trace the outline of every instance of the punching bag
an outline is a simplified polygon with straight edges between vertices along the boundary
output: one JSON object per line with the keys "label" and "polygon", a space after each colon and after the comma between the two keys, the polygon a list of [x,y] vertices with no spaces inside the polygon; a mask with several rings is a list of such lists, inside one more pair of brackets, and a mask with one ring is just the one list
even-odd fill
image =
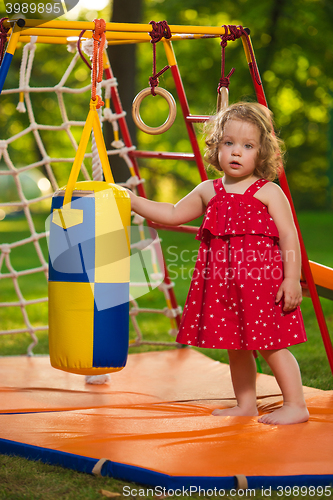
{"label": "punching bag", "polygon": [[[126,189],[114,184],[96,109],[92,107],[83,133],[67,186],[57,191],[53,196],[50,220],[49,255],[49,346],[51,366],[69,372],[85,375],[98,375],[121,370],[126,364],[129,340],[129,322],[130,240],[129,231],[131,220],[130,198]],[[90,181],[76,182],[90,133],[93,127],[106,182]]]}

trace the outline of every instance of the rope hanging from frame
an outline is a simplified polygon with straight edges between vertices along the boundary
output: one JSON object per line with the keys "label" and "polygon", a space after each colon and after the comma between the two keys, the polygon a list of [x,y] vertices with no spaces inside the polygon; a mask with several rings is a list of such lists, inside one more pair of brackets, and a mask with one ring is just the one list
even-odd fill
{"label": "rope hanging from frame", "polygon": [[259,86],[261,82],[251,43],[249,38],[249,34],[247,30],[241,26],[231,25],[224,25],[225,33],[220,36],[221,40],[221,75],[217,89],[218,94],[217,105],[217,112],[228,106],[228,91],[230,82],[230,78],[234,72],[235,68],[231,69],[227,76],[225,76],[225,51],[228,41],[234,41],[244,35],[251,58],[251,63],[253,70],[254,77]]}
{"label": "rope hanging from frame", "polygon": [[96,105],[97,110],[98,109],[105,104],[104,103],[99,95],[97,95],[97,83],[101,83],[103,76],[103,52],[106,41],[105,31],[106,27],[106,23],[104,19],[94,19],[95,26],[95,30],[93,32],[93,37],[94,43],[93,47],[92,70],[92,82],[91,95],[92,101],[98,101]]}
{"label": "rope hanging from frame", "polygon": [[[169,39],[172,37],[171,31],[166,21],[154,22],[156,21],[149,21],[153,29],[149,34],[151,37],[151,42],[153,45],[153,74],[149,79],[149,87],[139,92],[133,101],[132,110],[132,115],[134,123],[144,132],[154,135],[162,133],[168,130],[172,125],[176,117],[176,104],[172,95],[164,89],[158,87],[159,83],[159,78],[164,72],[170,68],[170,65],[166,65],[162,70],[156,73],[156,43],[160,41],[162,38]],[[160,127],[151,127],[145,124],[142,119],[140,113],[140,107],[142,100],[150,94],[154,96],[159,95],[163,97],[167,102],[169,106],[169,114],[165,122]]]}
{"label": "rope hanging from frame", "polygon": [[156,45],[163,37],[166,39],[170,39],[172,36],[170,29],[166,21],[154,22],[156,21],[149,21],[153,29],[149,34],[151,37],[151,42],[153,45],[153,75],[149,79],[149,84],[151,88],[151,93],[154,97],[156,95],[155,90],[159,83],[159,77],[166,71],[171,67],[167,64],[163,69],[156,73]]}

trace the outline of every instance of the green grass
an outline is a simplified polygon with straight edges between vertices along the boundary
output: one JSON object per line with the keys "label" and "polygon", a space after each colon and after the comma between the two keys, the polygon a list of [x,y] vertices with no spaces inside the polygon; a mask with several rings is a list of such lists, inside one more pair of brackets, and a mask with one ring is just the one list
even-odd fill
{"label": "green grass", "polygon": [[[101,500],[107,497],[102,495],[101,490],[117,493],[120,500],[128,499],[133,500],[140,498],[161,499],[166,498],[162,489],[156,490],[156,495],[153,488],[117,480],[107,477],[95,477],[91,475],[80,473],[59,467],[38,462],[31,462],[19,457],[0,456],[0,500]],[[226,500],[234,500],[238,498],[265,499],[277,500],[282,499],[300,499],[307,500],[331,498],[333,487],[327,487],[325,496],[325,487],[319,487],[310,489],[305,487],[287,487],[283,490],[274,491],[267,488],[247,491],[238,493],[234,490],[221,490],[219,496],[218,492],[212,496],[207,490],[207,496],[202,493],[189,496],[170,493],[169,498],[190,498],[194,500],[206,500],[210,498],[220,498]]]}
{"label": "green grass", "polygon": [[307,251],[309,259],[324,265],[331,267],[333,267],[333,212],[302,212],[298,214],[298,219],[302,235]]}
{"label": "green grass", "polygon": [[[77,500],[100,499],[105,498],[98,492],[102,489],[122,493],[124,487],[127,483],[109,478],[98,478],[58,467],[35,462],[31,462],[19,457],[0,456],[0,500],[40,499],[47,500],[60,499]],[[308,342],[291,349],[297,358],[301,368],[304,384],[325,390],[333,389],[332,377],[310,298],[304,298],[302,306],[303,315],[308,337]],[[191,270],[194,266],[195,254],[199,244],[192,235],[162,231],[160,235],[167,265],[172,279],[175,283],[175,292],[179,302],[183,307],[189,287]],[[310,259],[333,268],[333,246],[332,213],[304,213],[298,215],[304,241]],[[137,317],[144,336],[148,340],[173,340],[167,333],[170,328],[170,321],[161,315],[141,314]],[[13,219],[0,222],[0,243],[16,241],[29,236],[24,219]],[[19,279],[19,283],[25,299],[46,296],[46,279],[42,272]],[[0,355],[15,355],[25,353],[30,341],[29,335],[25,334],[0,336]],[[40,266],[33,244],[13,250],[11,257],[12,266],[17,270]],[[16,307],[0,308],[0,328],[4,330],[23,327],[22,312]],[[47,304],[36,304],[27,307],[30,320],[34,326],[47,324]],[[164,294],[156,290],[138,299],[142,307],[165,308]],[[0,302],[17,300],[11,279],[0,280]],[[333,302],[326,299],[321,300],[330,333],[333,331]],[[39,343],[33,352],[41,354],[48,354],[48,341],[46,332],[38,332]],[[282,498],[325,498],[325,495],[281,494],[273,491],[269,497],[275,500]],[[227,362],[226,352],[216,350],[198,349],[206,355],[223,362]],[[44,231],[44,217],[40,214],[34,217],[37,232]],[[130,352],[141,352],[154,349],[148,346],[130,348]],[[270,373],[268,366],[261,360],[263,373]],[[142,495],[142,488],[137,495],[121,498],[150,497]],[[44,241],[42,247],[45,258],[48,252]],[[223,498],[239,498],[227,492]],[[264,498],[259,489],[254,498]],[[196,500],[204,496],[192,495],[192,499]],[[131,488],[138,489],[142,487],[130,484]],[[131,327],[131,338],[135,336]],[[174,275],[177,268],[178,276]]]}

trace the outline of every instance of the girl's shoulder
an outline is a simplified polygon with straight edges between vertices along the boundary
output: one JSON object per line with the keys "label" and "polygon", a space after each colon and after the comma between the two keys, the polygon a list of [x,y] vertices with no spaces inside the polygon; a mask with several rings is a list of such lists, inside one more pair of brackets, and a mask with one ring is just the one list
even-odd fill
{"label": "girl's shoulder", "polygon": [[212,180],[207,180],[202,182],[196,187],[199,191],[203,201],[206,206],[212,197],[213,198],[216,194],[216,192],[214,186],[214,181]]}
{"label": "girl's shoulder", "polygon": [[280,198],[285,198],[285,196],[280,186],[274,182],[270,181],[268,181],[255,193],[254,197],[256,198],[263,203],[268,206],[271,203],[280,202],[278,201],[282,199]]}

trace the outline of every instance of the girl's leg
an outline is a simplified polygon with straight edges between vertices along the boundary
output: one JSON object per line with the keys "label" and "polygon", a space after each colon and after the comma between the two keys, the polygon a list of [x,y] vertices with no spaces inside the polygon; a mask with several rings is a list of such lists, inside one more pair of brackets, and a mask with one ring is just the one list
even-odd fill
{"label": "girl's leg", "polygon": [[212,412],[213,416],[253,416],[258,415],[256,400],[256,363],[253,355],[253,351],[239,350],[229,350],[228,352],[232,382],[237,402],[237,407],[221,410],[217,409]]}
{"label": "girl's leg", "polygon": [[283,398],[283,406],[271,413],[262,416],[258,421],[267,424],[291,424],[304,422],[308,420],[309,414],[305,403],[300,372],[298,364],[295,358],[288,349],[281,349],[279,350],[269,350],[260,352],[269,365],[275,377],[282,392]]}

